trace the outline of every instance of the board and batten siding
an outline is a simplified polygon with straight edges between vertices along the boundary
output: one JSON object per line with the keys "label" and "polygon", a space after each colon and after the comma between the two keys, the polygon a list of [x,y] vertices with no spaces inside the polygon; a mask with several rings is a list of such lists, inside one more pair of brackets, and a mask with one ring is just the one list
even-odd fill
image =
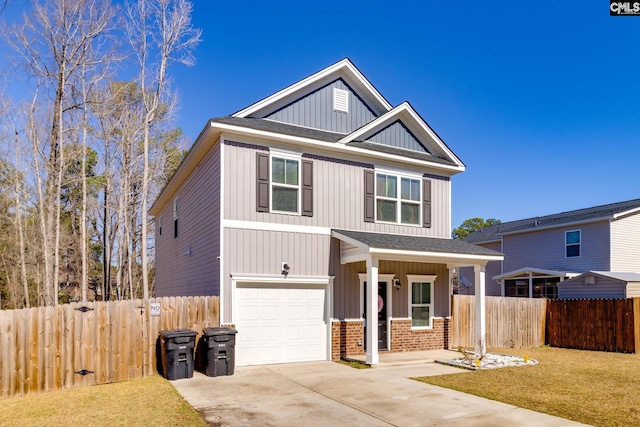
{"label": "board and batten siding", "polygon": [[[395,318],[406,318],[410,316],[408,304],[408,297],[410,290],[406,275],[437,275],[434,291],[434,317],[449,317],[449,270],[445,264],[436,264],[380,260],[378,274],[395,274],[394,280],[400,280],[402,286],[397,290],[392,283],[391,294],[392,311],[387,314]],[[361,318],[360,272],[366,274],[366,265],[365,261],[345,264],[340,264],[340,241],[332,238],[331,247],[329,274],[335,277],[333,284],[333,317],[337,319],[348,319]]]}
{"label": "board and batten siding", "polygon": [[[347,84],[342,79],[338,79],[264,117],[266,118],[296,125],[340,133],[350,133],[376,118],[377,116]],[[333,110],[333,88],[348,90],[348,112],[337,111]]]}
{"label": "board and batten siding", "polygon": [[360,162],[346,161],[328,157],[312,152],[305,152],[303,158],[310,158],[313,163],[313,216],[309,217],[303,216],[256,211],[256,153],[258,149],[255,145],[233,142],[225,142],[224,159],[226,165],[234,166],[225,168],[224,193],[232,196],[226,198],[224,206],[224,218],[230,220],[349,229],[353,230],[447,238],[450,236],[450,180],[436,177],[431,179],[431,196],[432,226],[428,228],[390,224],[364,222],[364,171],[369,165]]}
{"label": "board and batten siding", "polygon": [[611,271],[622,272],[633,272],[640,273],[640,212],[627,216],[611,222]]}
{"label": "board and batten siding", "polygon": [[[168,296],[192,296],[219,295],[220,264],[217,259],[220,255],[220,240],[219,236],[220,224],[220,145],[217,141],[190,175],[156,217],[155,296],[159,297]],[[178,198],[178,237],[174,238],[173,202]],[[160,221],[162,225],[162,235],[160,235]]]}
{"label": "board and batten siding", "polygon": [[[503,236],[503,252],[505,256],[502,269],[505,273],[526,267],[566,271],[579,273],[591,270],[600,270],[605,271],[609,270],[610,264],[609,238],[610,240],[609,225],[607,221],[598,222],[508,235]],[[566,258],[565,231],[581,230],[581,245],[579,257]]]}
{"label": "board and batten siding", "polygon": [[[282,269],[282,262],[287,262],[291,269],[289,274],[293,276],[328,276],[330,241],[330,236],[326,235],[276,231],[225,228],[224,233],[225,249],[221,260],[225,272],[224,295],[232,295],[232,289],[231,285],[232,275],[252,275],[263,274],[267,276],[281,275]],[[223,322],[231,322],[232,298],[223,298],[225,318]],[[282,275],[282,280],[285,284],[287,279]]]}
{"label": "board and batten siding", "polygon": [[419,152],[428,152],[427,150],[405,126],[398,120],[367,139],[369,141]]}

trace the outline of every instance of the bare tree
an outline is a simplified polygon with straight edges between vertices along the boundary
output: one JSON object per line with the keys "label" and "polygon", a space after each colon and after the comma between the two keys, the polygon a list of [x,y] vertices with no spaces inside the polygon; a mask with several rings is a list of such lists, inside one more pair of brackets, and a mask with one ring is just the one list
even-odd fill
{"label": "bare tree", "polygon": [[73,83],[83,69],[94,67],[104,59],[95,55],[98,50],[94,48],[107,35],[114,12],[107,0],[59,0],[55,2],[35,2],[30,15],[25,14],[23,27],[13,29],[9,42],[22,57],[22,62],[29,74],[35,78],[40,88],[49,93],[52,100],[48,105],[44,97],[33,103],[33,107],[45,105],[50,115],[47,149],[39,151],[34,145],[34,160],[38,160],[39,155],[43,156],[42,168],[35,164],[36,173],[43,172],[44,187],[38,189],[44,266],[45,305],[57,304],[60,263],[60,195],[65,166],[64,146],[71,133],[65,125],[65,116],[70,120],[69,115],[80,106],[71,94]]}
{"label": "bare tree", "polygon": [[127,30],[130,43],[140,68],[140,72],[137,80],[142,92],[145,115],[143,125],[143,163],[141,197],[141,235],[140,240],[143,295],[145,299],[149,298],[148,261],[148,215],[147,211],[149,195],[149,144],[151,129],[166,111],[160,111],[163,105],[171,109],[168,86],[168,68],[174,62],[190,66],[196,62],[192,52],[200,41],[201,31],[192,27],[191,21],[192,5],[188,0],[138,0],[126,2],[127,18]]}

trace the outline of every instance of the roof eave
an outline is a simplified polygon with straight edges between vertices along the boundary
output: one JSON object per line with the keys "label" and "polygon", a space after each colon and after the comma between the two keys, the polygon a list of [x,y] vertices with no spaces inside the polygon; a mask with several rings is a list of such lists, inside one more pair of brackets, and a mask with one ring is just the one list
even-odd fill
{"label": "roof eave", "polygon": [[211,122],[211,127],[217,131],[222,132],[227,132],[249,137],[267,139],[271,141],[277,141],[314,146],[326,150],[339,153],[347,153],[362,157],[363,156],[375,159],[393,160],[397,162],[435,169],[441,170],[449,175],[453,175],[465,171],[464,165],[448,165],[391,154],[378,152],[331,142],[320,141],[315,139],[289,135],[279,133],[233,125]]}

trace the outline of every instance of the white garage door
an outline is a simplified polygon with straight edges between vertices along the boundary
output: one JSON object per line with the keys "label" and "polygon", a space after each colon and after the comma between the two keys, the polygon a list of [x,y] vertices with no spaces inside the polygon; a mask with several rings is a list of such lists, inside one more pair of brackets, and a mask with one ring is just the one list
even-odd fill
{"label": "white garage door", "polygon": [[240,366],[245,365],[278,363],[321,360],[327,360],[327,325],[325,319],[325,286],[317,285],[261,284],[238,284],[236,288],[235,321],[238,332],[236,336],[236,364]]}

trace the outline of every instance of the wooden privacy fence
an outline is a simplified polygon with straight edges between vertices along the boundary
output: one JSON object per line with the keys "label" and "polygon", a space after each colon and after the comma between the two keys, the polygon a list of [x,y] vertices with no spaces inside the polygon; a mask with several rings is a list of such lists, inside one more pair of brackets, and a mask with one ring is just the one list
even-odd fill
{"label": "wooden privacy fence", "polygon": [[[38,392],[136,379],[157,372],[156,345],[160,330],[189,328],[201,334],[204,327],[219,326],[219,298],[214,296],[202,297],[175,297],[107,302],[74,303],[55,306],[0,311],[0,397],[19,396]],[[155,309],[159,302],[159,314]]]}
{"label": "wooden privacy fence", "polygon": [[640,298],[632,299],[596,299],[564,300],[549,300],[547,307],[547,320],[546,331],[548,344],[557,347],[590,350],[633,353],[640,348],[639,342],[640,338]]}
{"label": "wooden privacy fence", "polygon": [[[536,299],[509,297],[486,297],[486,333],[485,342],[488,347],[503,347],[526,348],[542,346],[545,342],[545,329],[546,299]],[[475,295],[452,295],[452,347],[474,347],[480,337],[476,337],[475,330]]]}

